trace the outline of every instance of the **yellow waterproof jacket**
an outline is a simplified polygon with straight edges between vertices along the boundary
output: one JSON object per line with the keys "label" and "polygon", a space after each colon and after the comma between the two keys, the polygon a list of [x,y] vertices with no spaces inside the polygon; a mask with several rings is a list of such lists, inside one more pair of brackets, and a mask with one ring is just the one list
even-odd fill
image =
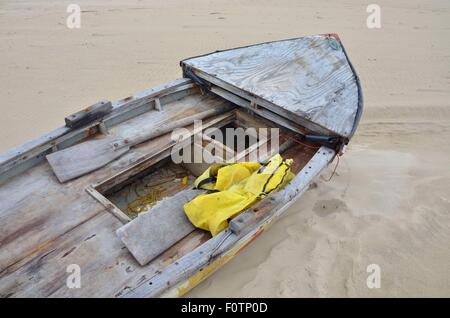
{"label": "yellow waterproof jacket", "polygon": [[214,164],[195,180],[195,188],[211,190],[215,192],[200,195],[184,205],[184,211],[191,222],[197,227],[209,231],[215,236],[223,230],[228,227],[228,220],[234,217],[251,206],[255,202],[263,198],[272,192],[281,188],[293,179],[293,175],[289,168],[294,163],[292,159],[285,160],[278,154],[269,159],[268,164],[262,165],[256,162],[245,162],[230,164]]}

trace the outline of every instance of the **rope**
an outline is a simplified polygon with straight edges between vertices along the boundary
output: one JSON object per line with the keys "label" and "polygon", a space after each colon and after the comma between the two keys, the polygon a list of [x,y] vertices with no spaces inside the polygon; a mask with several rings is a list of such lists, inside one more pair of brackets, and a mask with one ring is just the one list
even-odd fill
{"label": "rope", "polygon": [[338,153],[336,156],[337,158],[337,162],[331,175],[329,178],[330,179],[324,180],[327,182],[331,181],[331,180],[335,174],[340,161],[339,158],[340,160],[340,156]]}

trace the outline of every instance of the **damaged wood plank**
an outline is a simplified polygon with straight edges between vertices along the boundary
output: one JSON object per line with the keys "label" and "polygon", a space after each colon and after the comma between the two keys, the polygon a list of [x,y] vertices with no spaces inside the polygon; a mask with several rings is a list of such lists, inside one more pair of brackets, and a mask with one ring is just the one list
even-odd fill
{"label": "damaged wood plank", "polygon": [[116,233],[141,266],[145,265],[195,229],[195,228],[187,218],[183,209],[183,205],[191,200],[198,195],[205,191],[190,189],[178,193],[173,196],[160,201],[146,213],[142,213],[136,218],[127,224],[118,229]]}
{"label": "damaged wood plank", "polygon": [[170,155],[172,148],[176,145],[181,147],[191,142],[191,137],[196,134],[200,133],[208,127],[225,125],[235,119],[235,113],[231,111],[206,119],[199,128],[192,125],[186,127],[190,132],[183,140],[177,141],[170,139],[170,133],[152,140],[153,146],[148,153],[139,158],[136,162],[127,169],[111,176],[105,180],[104,180],[93,185],[96,190],[100,192],[104,192],[116,185],[123,182],[132,176],[144,170],[155,163],[155,159],[160,160]]}
{"label": "damaged wood plank", "polygon": [[202,111],[198,111],[191,115],[178,119],[171,118],[147,130],[141,129],[133,136],[126,138],[119,136],[106,136],[102,138],[93,139],[85,141],[76,145],[50,154],[46,157],[54,172],[60,182],[65,182],[98,169],[129,151],[131,147],[168,133],[178,128],[193,124],[197,120],[202,120],[209,117],[223,113],[232,109],[231,105],[228,101],[224,101],[220,104],[206,109]]}
{"label": "damaged wood plank", "polygon": [[[265,213],[259,214],[257,219],[253,219],[250,223],[246,221],[247,225],[237,234],[228,229],[215,236],[188,254],[166,268],[161,274],[154,277],[129,290],[123,297],[157,297],[166,293],[170,295],[177,296],[190,289],[189,279],[201,281],[214,271],[219,265],[228,261],[230,257],[244,247],[252,238],[257,236],[271,224],[293,203],[306,191],[309,185],[326,167],[334,157],[335,151],[326,147],[321,147],[306,165],[286,187],[255,205],[252,209],[267,205],[264,209]],[[175,292],[170,294],[171,289]]]}
{"label": "damaged wood plank", "polygon": [[[23,172],[41,162],[46,158],[42,153],[48,154],[55,146],[60,150],[70,146],[82,139],[98,131],[97,127],[101,121],[97,119],[87,124],[87,127],[72,128],[65,126],[60,127],[47,134],[38,137],[31,141],[0,154],[0,183],[5,180]],[[118,124],[140,114],[140,113],[133,110],[151,102],[155,98],[159,98],[163,97],[167,99],[172,94],[179,94],[187,90],[191,91],[194,86],[192,80],[185,78],[181,78],[143,91],[121,100],[112,102],[112,111],[103,118],[104,122],[109,126]]]}
{"label": "damaged wood plank", "polygon": [[[0,271],[5,269],[34,253],[40,253],[48,243],[74,227],[84,222],[99,212],[106,212],[105,207],[85,192],[86,187],[124,171],[134,172],[127,169],[141,163],[139,170],[146,164],[152,165],[151,157],[155,158],[155,148],[160,149],[170,144],[171,139],[169,134],[141,144],[117,160],[94,172],[71,181],[64,185],[60,184],[46,162],[41,162],[33,167],[29,167],[27,171],[13,178],[9,177],[8,181],[0,187],[0,217],[2,221],[0,225]],[[180,104],[185,104],[185,109],[197,109],[207,100],[215,99],[211,96],[206,98],[198,94],[185,98],[189,101],[175,101],[166,105],[166,109],[177,109]],[[115,134],[122,135],[129,127],[128,123],[123,123],[112,128]],[[87,134],[84,128],[70,132],[71,138],[80,138]],[[227,121],[234,117],[230,114],[223,114],[220,120]],[[170,155],[170,149],[165,155]],[[207,123],[213,122],[211,118]],[[152,119],[152,114],[147,115]]]}
{"label": "damaged wood plank", "polygon": [[127,222],[131,221],[131,218],[114,205],[114,204],[103,195],[96,190],[91,186],[86,187],[86,191],[100,203],[112,214],[119,219],[122,223],[126,224]]}
{"label": "damaged wood plank", "polygon": [[[0,274],[0,297],[118,297],[130,289],[129,288],[157,274],[166,266],[180,258],[211,237],[206,231],[195,230],[162,254],[156,259],[145,267],[140,266],[117,237],[114,231],[122,225],[117,219],[108,213],[101,213],[44,245],[36,252],[13,264]],[[78,264],[82,272],[82,288],[67,288],[66,282],[67,278],[66,267],[71,264]]]}

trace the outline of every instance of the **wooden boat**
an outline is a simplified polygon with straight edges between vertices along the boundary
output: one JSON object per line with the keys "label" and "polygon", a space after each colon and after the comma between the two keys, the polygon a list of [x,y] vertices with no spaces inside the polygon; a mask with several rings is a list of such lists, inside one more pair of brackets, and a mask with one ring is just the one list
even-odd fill
{"label": "wooden boat", "polygon": [[[0,296],[5,297],[150,297],[183,295],[227,262],[263,232],[296,200],[305,192],[310,184],[336,156],[341,154],[356,130],[362,110],[362,93],[357,75],[337,35],[327,34],[265,43],[207,54],[180,61],[184,77],[115,102],[103,101],[66,119],[66,125],[1,155],[0,160]],[[153,240],[169,245],[156,255],[148,256],[155,242],[135,226],[142,216],[135,217],[138,212],[147,211],[144,215],[163,216],[177,210],[178,216],[184,203],[196,194],[191,185],[205,164],[176,165],[170,159],[171,150],[178,142],[171,140],[171,133],[163,133],[129,148],[126,152],[99,168],[60,183],[46,157],[67,149],[111,136],[129,137],[175,123],[183,122],[191,134],[181,142],[192,144],[192,136],[204,135],[203,141],[216,142],[203,133],[207,127],[275,127],[281,129],[280,146],[282,156],[295,159],[292,169],[296,176],[286,187],[262,200],[232,220],[228,229],[213,237],[208,232],[181,224],[172,228],[171,235],[183,231],[175,243],[159,238]],[[81,286],[70,287],[67,283],[72,263],[80,269]],[[207,114],[200,132],[182,120],[201,113]],[[244,159],[262,145],[256,142],[238,155]],[[236,152],[224,146],[225,151]],[[166,224],[160,224],[167,231]]]}

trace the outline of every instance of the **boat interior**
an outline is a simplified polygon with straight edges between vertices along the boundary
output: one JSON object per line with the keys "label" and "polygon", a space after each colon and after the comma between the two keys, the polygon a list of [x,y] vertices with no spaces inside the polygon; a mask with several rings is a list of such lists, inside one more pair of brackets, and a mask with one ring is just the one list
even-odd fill
{"label": "boat interior", "polygon": [[[222,129],[229,127],[255,128],[276,127],[280,129],[280,146],[282,157],[295,160],[291,170],[296,174],[308,167],[308,163],[319,150],[319,145],[306,142],[298,142],[293,131],[257,114],[250,109],[242,108],[219,96],[205,93],[188,79],[183,79],[155,96],[147,92],[116,102],[112,115],[82,128],[66,132],[60,136],[28,147],[26,155],[12,157],[16,162],[2,172],[0,191],[0,243],[0,297],[16,296],[94,296],[119,297],[134,287],[144,283],[184,256],[211,239],[210,233],[196,228],[145,266],[138,264],[131,254],[115,234],[116,230],[142,213],[151,213],[158,201],[169,198],[187,189],[192,189],[195,179],[210,163],[174,164],[171,159],[171,150],[174,144],[169,133],[136,145],[126,154],[102,168],[65,183],[58,182],[45,158],[46,154],[92,138],[101,138],[105,133],[129,138],[139,131],[148,130],[178,118],[220,105],[229,105],[229,111],[210,117],[203,121],[203,130],[197,132],[192,124],[186,128],[193,134],[183,142],[199,147],[193,140],[194,133],[202,135],[201,147],[219,143],[222,154],[207,151],[209,158],[217,158],[226,153],[230,153],[240,160],[247,160],[252,152],[271,145],[270,137],[263,141],[250,137],[243,150],[233,149],[219,142],[203,131],[207,127]],[[65,267],[70,264],[79,264],[83,269],[83,280],[90,281],[89,286],[81,290],[65,288]],[[254,206],[255,210],[268,199],[264,199]]]}

